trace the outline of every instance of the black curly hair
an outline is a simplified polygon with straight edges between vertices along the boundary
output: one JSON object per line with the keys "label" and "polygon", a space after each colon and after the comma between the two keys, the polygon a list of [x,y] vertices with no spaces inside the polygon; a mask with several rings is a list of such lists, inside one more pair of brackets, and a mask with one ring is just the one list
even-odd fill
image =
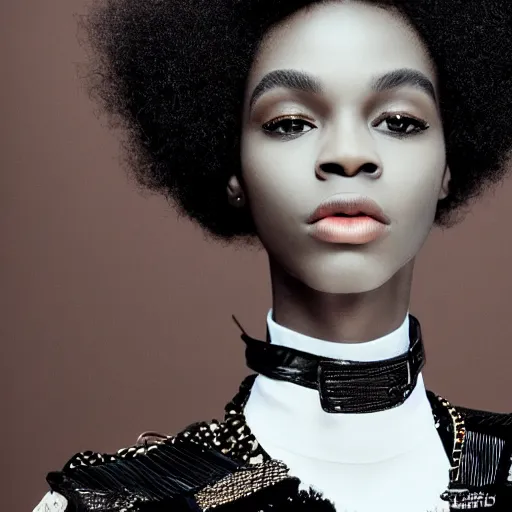
{"label": "black curly hair", "polygon": [[[270,27],[299,9],[316,4],[318,0],[95,0],[80,23],[85,45],[89,52],[85,78],[88,91],[109,116],[110,126],[121,127],[125,136],[124,145],[132,175],[142,188],[163,194],[180,214],[195,220],[215,241],[251,243],[257,236],[248,208],[234,209],[227,201],[226,186],[230,175],[241,175],[240,156],[241,119],[245,84],[259,42]],[[448,228],[459,220],[455,215],[492,184],[498,183],[504,177],[512,143],[512,2],[503,0],[366,0],[381,7],[397,9],[421,36],[437,68],[447,157],[451,172],[450,194],[438,203],[434,224]]]}

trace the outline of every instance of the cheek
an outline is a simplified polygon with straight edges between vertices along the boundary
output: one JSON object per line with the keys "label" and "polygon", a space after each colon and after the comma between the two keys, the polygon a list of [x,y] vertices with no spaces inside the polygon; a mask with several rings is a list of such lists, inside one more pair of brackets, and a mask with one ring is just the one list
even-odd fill
{"label": "cheek", "polygon": [[400,159],[394,154],[388,153],[383,160],[384,170],[380,189],[386,198],[385,204],[390,205],[394,210],[395,220],[399,221],[405,216],[410,217],[419,221],[423,217],[427,223],[435,213],[446,163],[443,140],[437,137],[427,142],[423,141],[407,146],[403,146],[400,151]]}
{"label": "cheek", "polygon": [[249,136],[242,139],[241,154],[242,175],[250,202],[260,209],[263,204],[265,209],[279,209],[286,205],[288,211],[293,212],[302,204],[302,210],[304,206],[304,199],[311,201],[310,192],[315,177],[313,172],[309,177],[307,168],[312,168],[313,163],[309,164],[299,152],[290,147],[286,149],[278,141],[264,141],[261,136]]}
{"label": "cheek", "polygon": [[278,163],[265,152],[263,144],[255,144],[251,138],[242,139],[241,156],[242,177],[248,203],[259,237],[264,243],[269,235],[270,227],[278,212],[283,199],[282,195],[286,189],[285,184],[281,182]]}

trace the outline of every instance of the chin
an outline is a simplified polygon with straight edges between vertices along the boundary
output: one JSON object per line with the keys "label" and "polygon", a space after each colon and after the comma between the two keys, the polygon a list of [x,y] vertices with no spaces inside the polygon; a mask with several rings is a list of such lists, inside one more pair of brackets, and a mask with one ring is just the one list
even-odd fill
{"label": "chin", "polygon": [[337,294],[362,293],[368,292],[376,289],[380,287],[393,277],[393,272],[386,272],[383,268],[377,269],[359,269],[352,267],[343,270],[335,269],[318,268],[313,271],[306,272],[302,272],[299,278],[306,286],[319,292]]}

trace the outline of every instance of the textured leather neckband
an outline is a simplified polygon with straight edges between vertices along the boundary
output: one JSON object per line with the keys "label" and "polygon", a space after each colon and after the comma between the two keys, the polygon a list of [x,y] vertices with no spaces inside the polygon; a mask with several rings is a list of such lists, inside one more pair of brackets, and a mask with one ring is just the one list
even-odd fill
{"label": "textured leather neckband", "polygon": [[323,410],[332,413],[364,413],[377,412],[395,407],[403,403],[415,387],[419,373],[426,362],[419,321],[413,316],[409,314],[409,335],[410,343],[408,351],[404,354],[387,360],[366,362],[326,358],[291,348],[271,344],[267,327],[267,342],[252,338],[244,332],[241,336],[246,345],[246,364],[250,369],[269,378],[286,381],[313,389],[318,389]]}

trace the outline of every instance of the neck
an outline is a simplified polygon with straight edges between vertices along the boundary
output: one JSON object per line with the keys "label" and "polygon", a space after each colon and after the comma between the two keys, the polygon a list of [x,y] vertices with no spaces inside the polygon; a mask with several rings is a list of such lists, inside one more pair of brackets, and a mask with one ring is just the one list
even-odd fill
{"label": "neck", "polygon": [[[276,323],[302,334],[327,341],[349,343],[367,342],[384,336],[396,330],[403,322],[409,307],[414,259],[403,267],[389,280],[375,289],[360,293],[335,293],[316,290],[308,286],[302,281],[292,276],[270,258],[270,272],[272,284],[273,312],[273,319]],[[339,289],[343,288],[342,282]]]}

